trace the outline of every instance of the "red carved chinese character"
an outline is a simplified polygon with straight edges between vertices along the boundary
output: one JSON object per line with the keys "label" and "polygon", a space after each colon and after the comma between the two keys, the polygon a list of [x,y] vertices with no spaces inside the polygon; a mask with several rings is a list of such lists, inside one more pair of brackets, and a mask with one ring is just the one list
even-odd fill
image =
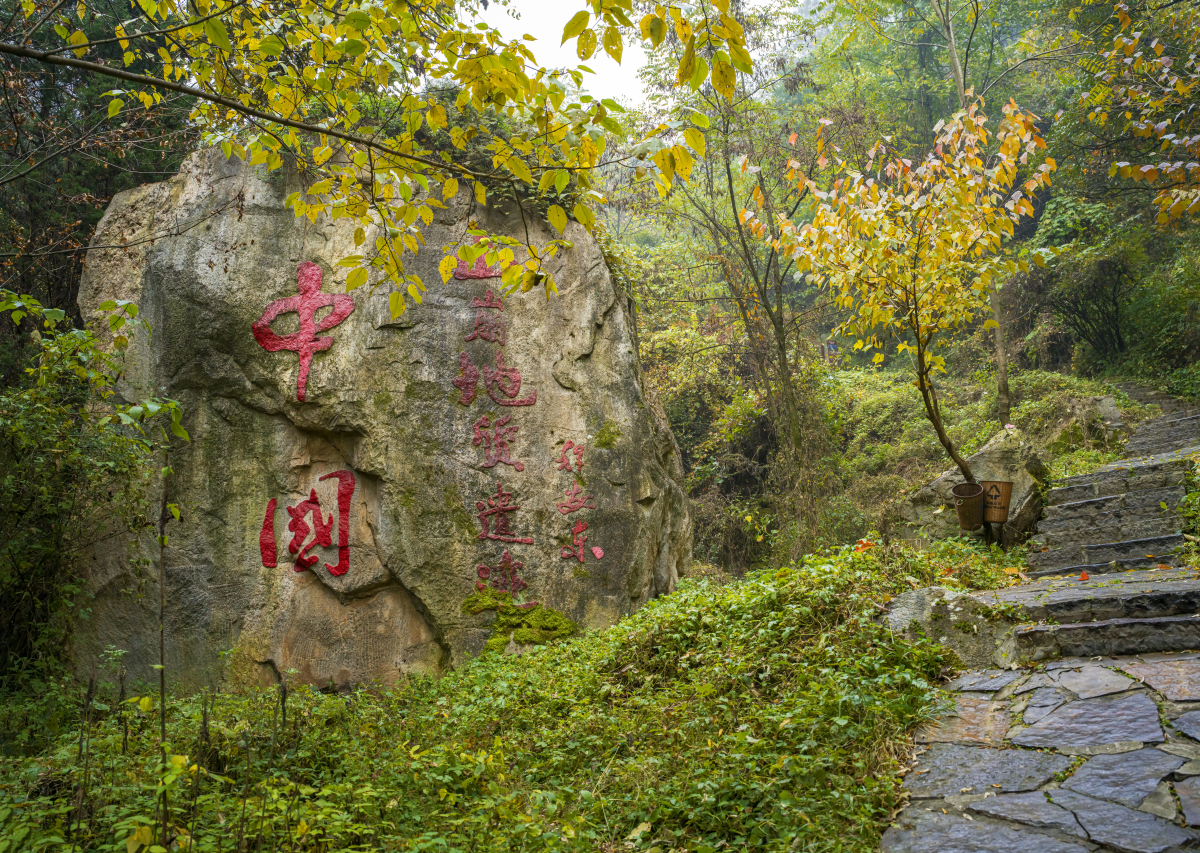
{"label": "red carved chinese character", "polygon": [[[564,559],[578,559],[580,563],[584,562],[587,537],[582,535],[589,527],[588,523],[580,520],[576,522],[573,528],[573,547],[562,547],[560,556]],[[605,554],[600,547],[590,547],[590,551],[597,560],[601,559]]]}
{"label": "red carved chinese character", "polygon": [[[535,389],[529,397],[523,399],[514,399],[520,392],[522,379],[519,371],[515,368],[506,367],[502,351],[496,353],[496,369],[484,367],[484,377],[489,397],[497,404],[503,406],[526,406],[533,405],[538,397]],[[498,398],[495,393],[497,389],[506,399]]]}
{"label": "red carved chinese character", "polygon": [[[460,258],[453,274],[455,279],[462,280],[486,279],[500,277],[501,271],[499,267],[490,267],[485,265],[486,253],[479,256],[470,268],[466,266],[466,261]],[[475,244],[480,243],[480,237],[475,237]]]}
{"label": "red carved chinese character", "polygon": [[486,314],[481,307],[477,312],[474,327],[471,333],[464,337],[464,341],[470,341],[479,338],[491,342],[496,342],[502,347],[505,343],[505,329],[502,317],[496,317]]}
{"label": "red carved chinese character", "polygon": [[494,423],[486,413],[475,422],[473,445],[478,446],[482,445],[487,461],[480,466],[486,468],[492,467],[501,462],[512,466],[519,472],[524,470],[524,463],[512,461],[510,454],[510,442],[520,427],[507,425],[512,415],[496,418]]}
{"label": "red carved chinese character", "polygon": [[277,499],[273,498],[268,503],[259,537],[260,551],[263,567],[273,568],[277,567],[277,549],[274,525],[274,516],[277,506]]}
{"label": "red carved chinese character", "polygon": [[504,550],[499,566],[491,567],[481,564],[477,565],[477,573],[480,580],[476,582],[477,589],[481,591],[489,587],[509,594],[515,597],[517,593],[527,588],[527,583],[519,577],[518,573],[523,567],[523,563],[512,558],[508,550]]}
{"label": "red carved chinese character", "polygon": [[484,298],[474,297],[468,307],[481,308],[494,308],[503,312],[502,300],[494,296],[492,289],[486,289]]}
{"label": "red carved chinese character", "polygon": [[478,516],[483,529],[476,537],[480,539],[492,539],[510,543],[533,544],[533,538],[523,538],[513,535],[508,515],[521,508],[510,502],[512,494],[504,491],[501,483],[498,482],[496,493],[487,499],[486,505],[483,501],[476,501],[477,508],[481,511]]}
{"label": "red carved chinese character", "polygon": [[577,520],[573,528],[573,547],[562,547],[560,556],[564,559],[578,558],[579,562],[584,562],[584,544],[587,540],[587,537],[582,535],[589,527],[588,523],[580,520]]}
{"label": "red carved chinese character", "polygon": [[564,492],[566,500],[556,505],[559,512],[564,515],[586,508],[591,509],[595,509],[597,504],[589,502],[593,500],[593,496],[589,494],[580,496],[582,490],[578,484],[574,484]]}
{"label": "red carved chinese character", "polygon": [[[496,368],[484,367],[484,380],[488,395],[497,405],[508,407],[535,405],[537,397],[536,389],[525,399],[514,399],[520,392],[522,380],[518,369],[506,366],[502,351],[496,354]],[[460,355],[460,365],[463,375],[451,383],[461,391],[460,403],[468,407],[475,399],[479,372],[468,355],[464,351]]]}
{"label": "red carved chinese character", "polygon": [[570,451],[574,457],[574,465],[577,472],[581,472],[582,468],[585,446],[581,444],[577,445],[572,441],[567,441],[562,449],[558,463],[557,470],[564,471],[570,471],[572,467],[572,463],[567,456]]}
{"label": "red carved chinese character", "polygon": [[[297,383],[297,397],[300,402],[305,400],[306,383],[315,352],[330,349],[333,338],[317,336],[343,322],[354,310],[353,298],[344,294],[327,294],[321,292],[322,274],[320,267],[313,262],[304,262],[298,267],[297,280],[299,295],[277,300],[268,305],[259,320],[252,324],[252,332],[257,342],[268,351],[293,351],[298,354],[300,367]],[[281,336],[271,330],[270,325],[279,315],[291,312],[299,313],[300,330],[293,334]],[[332,305],[332,311],[317,323],[315,318],[317,309]]]}
{"label": "red carved chinese character", "polygon": [[[289,552],[297,556],[293,567],[295,572],[301,572],[315,564],[319,558],[307,552],[315,546],[332,547],[333,516],[323,518],[319,499],[314,489],[310,489],[310,496],[294,507],[286,507],[290,519],[287,529],[294,534],[288,546]],[[334,577],[346,574],[350,567],[349,542],[349,515],[356,479],[352,471],[342,470],[319,477],[320,481],[336,477],[339,482],[337,494],[338,512],[338,564],[334,566],[326,563],[325,567]],[[274,529],[274,511],[278,501],[271,499],[259,538],[264,567],[275,567],[277,556]],[[305,545],[305,538],[314,533],[312,540]],[[310,515],[312,519],[311,528],[305,518]]]}
{"label": "red carved chinese character", "polygon": [[331,575],[340,576],[346,574],[350,567],[349,544],[349,516],[351,505],[351,500],[355,489],[356,479],[352,471],[344,470],[330,473],[319,478],[320,482],[332,478],[338,478],[337,502],[338,506],[338,563],[336,567],[325,564]]}
{"label": "red carved chinese character", "polygon": [[[313,546],[330,547],[332,543],[331,534],[333,519],[332,515],[323,522],[319,499],[314,489],[310,489],[310,497],[294,507],[287,507],[287,511],[291,517],[287,529],[295,534],[288,546],[289,553],[297,555],[293,570],[300,573],[318,561],[317,555],[306,555]],[[315,533],[313,540],[300,549],[310,532]],[[304,518],[311,513],[314,527],[309,526]]]}
{"label": "red carved chinese character", "polygon": [[460,365],[463,375],[453,380],[453,385],[461,390],[460,404],[468,406],[475,400],[479,372],[466,352],[461,352],[460,357]]}

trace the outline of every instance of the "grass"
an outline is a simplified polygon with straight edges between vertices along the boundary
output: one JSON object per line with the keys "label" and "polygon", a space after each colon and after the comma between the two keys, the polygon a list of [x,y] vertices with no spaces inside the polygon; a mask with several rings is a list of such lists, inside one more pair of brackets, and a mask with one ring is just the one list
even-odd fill
{"label": "grass", "polygon": [[[962,588],[995,586],[1015,557],[979,550],[955,539],[923,552],[859,543],[726,584],[693,579],[613,627],[545,646],[521,657],[488,654],[441,679],[416,678],[392,688],[331,695],[296,686],[282,702],[278,690],[172,699],[167,710],[166,773],[156,740],[159,709],[151,697],[117,704],[106,686],[99,691],[88,725],[60,737],[39,757],[0,759],[0,853],[18,850],[244,850],[579,851],[659,850],[870,851],[897,805],[898,772],[910,729],[930,716],[938,700],[934,684],[955,661],[933,642],[897,639],[873,621],[882,601],[911,588],[938,582]],[[156,806],[166,792],[166,818]]]}
{"label": "grass", "polygon": [[[927,418],[909,373],[899,370],[855,370],[836,371],[832,377],[845,402],[840,428],[849,495],[870,521],[878,524],[890,504],[952,467]],[[1032,443],[1043,448],[1050,446],[1071,416],[1069,405],[1073,399],[1114,394],[1124,422],[1131,425],[1154,414],[1152,409],[1135,403],[1112,384],[1039,370],[1015,371],[1009,381],[1014,403],[1010,419]],[[938,386],[949,436],[965,455],[975,452],[1000,431],[993,376],[983,370],[968,374],[944,377]],[[1118,458],[1121,448],[1082,444],[1061,447],[1050,462],[1052,476],[1071,476]]]}

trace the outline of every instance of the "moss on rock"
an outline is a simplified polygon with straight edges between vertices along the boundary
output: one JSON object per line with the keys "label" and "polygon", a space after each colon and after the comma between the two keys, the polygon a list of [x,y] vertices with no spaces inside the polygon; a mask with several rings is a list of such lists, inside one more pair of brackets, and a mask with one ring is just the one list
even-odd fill
{"label": "moss on rock", "polygon": [[593,445],[598,448],[606,449],[610,449],[615,446],[616,441],[623,435],[616,423],[610,420],[606,420],[596,435],[593,441]]}
{"label": "moss on rock", "polygon": [[510,639],[520,645],[542,645],[553,640],[565,638],[578,632],[578,626],[559,611],[538,604],[528,609],[517,608],[508,594],[493,589],[485,589],[471,594],[462,603],[462,612],[475,615],[488,610],[496,611],[496,617],[492,624],[493,635],[486,644],[486,651],[502,653],[509,643]]}

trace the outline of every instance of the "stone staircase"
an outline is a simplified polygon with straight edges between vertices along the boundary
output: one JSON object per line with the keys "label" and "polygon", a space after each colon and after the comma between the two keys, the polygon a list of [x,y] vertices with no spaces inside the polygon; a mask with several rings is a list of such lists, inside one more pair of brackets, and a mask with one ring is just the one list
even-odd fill
{"label": "stone staircase", "polygon": [[[1200,848],[1200,651],[1200,566],[1183,566],[1177,549],[1185,543],[1179,510],[1193,453],[1200,452],[1200,412],[1136,387],[1125,387],[1131,397],[1161,405],[1164,415],[1139,427],[1126,445],[1132,456],[1090,474],[1058,482],[1050,492],[1028,562],[1031,582],[998,590],[935,597],[918,589],[906,607],[922,610],[925,629],[935,628],[966,660],[991,655],[990,669],[968,671],[949,685],[953,707],[948,715],[917,733],[913,762],[902,783],[907,800],[882,837],[882,853],[1173,853]],[[913,615],[897,607],[887,618],[896,631]]]}
{"label": "stone staircase", "polygon": [[[1127,441],[1128,457],[1089,474],[1063,480],[1050,490],[1028,562],[1030,576],[1094,574],[1176,565],[1174,553],[1183,543],[1178,505],[1185,493],[1187,474],[1192,464],[1189,455],[1200,451],[1200,410],[1174,405],[1160,417],[1142,424]],[[1151,398],[1155,392],[1140,391],[1144,397]]]}

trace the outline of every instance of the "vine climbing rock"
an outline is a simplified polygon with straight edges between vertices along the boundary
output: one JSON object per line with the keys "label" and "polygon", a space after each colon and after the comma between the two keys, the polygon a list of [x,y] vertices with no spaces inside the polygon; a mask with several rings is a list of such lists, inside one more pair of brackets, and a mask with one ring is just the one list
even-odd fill
{"label": "vine climbing rock", "polygon": [[[342,687],[446,669],[490,648],[510,650],[586,628],[601,628],[671,589],[690,560],[691,532],[679,453],[668,426],[642,391],[627,299],[616,289],[597,242],[575,222],[565,232],[573,247],[548,261],[559,291],[503,294],[497,268],[460,262],[446,285],[438,271],[445,246],[469,245],[472,216],[485,231],[543,245],[556,236],[535,214],[469,209],[463,197],[434,212],[419,252],[403,260],[429,287],[422,300],[393,319],[386,285],[345,292],[347,271],[338,261],[377,244],[370,230],[360,250],[351,223],[295,218],[284,199],[302,188],[297,175],[264,175],[211,149],[193,155],[174,179],[118,194],[98,226],[81,285],[79,309],[101,331],[107,302],[137,302],[153,334],[132,334],[123,397],[169,396],[181,401],[191,441],[172,449],[170,478],[149,487],[152,517],[162,496],[182,509],[166,551],[168,675],[176,685],[198,687],[212,679],[228,658],[235,679],[287,680]],[[131,545],[118,535],[93,547],[85,564],[91,598],[72,645],[78,669],[88,671],[106,646],[122,648],[131,678],[148,677],[157,661],[157,550],[150,535]]]}

